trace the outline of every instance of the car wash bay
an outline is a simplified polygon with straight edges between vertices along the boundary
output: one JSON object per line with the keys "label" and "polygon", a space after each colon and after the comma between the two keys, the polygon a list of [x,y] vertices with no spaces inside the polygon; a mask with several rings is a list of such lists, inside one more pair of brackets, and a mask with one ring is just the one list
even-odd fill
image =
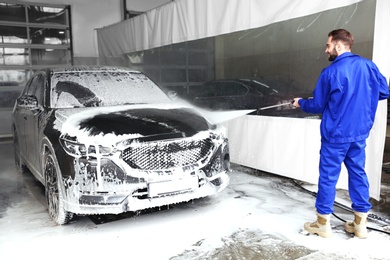
{"label": "car wash bay", "polygon": [[[65,226],[55,226],[49,217],[43,187],[28,171],[20,175],[14,167],[13,154],[13,145],[11,140],[2,140],[0,144],[1,163],[0,180],[0,259],[19,259],[23,257],[50,259],[55,255],[56,259],[67,259],[72,258],[105,259],[109,257],[156,259],[320,259],[328,258],[361,259],[389,259],[387,246],[390,241],[390,235],[378,231],[370,230],[368,239],[362,240],[354,237],[344,232],[342,221],[332,215],[331,222],[334,233],[333,238],[325,239],[314,235],[308,236],[300,233],[304,222],[311,220],[314,204],[314,196],[302,189],[315,190],[314,186],[308,185],[298,186],[290,179],[233,164],[230,186],[217,196],[145,211],[115,215],[78,216],[75,222]],[[381,219],[368,221],[370,227],[389,232],[389,224],[382,220],[390,218],[390,174],[384,171],[382,179],[382,192],[380,202],[373,201],[372,215]],[[347,193],[341,189],[338,193],[337,202],[348,208],[350,204]],[[336,215],[342,219],[349,219],[353,215],[346,209],[336,206]]]}
{"label": "car wash bay", "polygon": [[[305,173],[302,179],[310,178],[317,165],[316,160],[300,161],[304,154],[317,154],[319,141],[317,137],[318,121],[312,120],[244,117],[228,127],[240,138],[243,132],[253,131],[244,139],[231,138],[232,148],[242,148],[235,155],[231,183],[227,189],[217,196],[142,212],[112,216],[79,216],[76,222],[65,226],[55,226],[49,219],[43,188],[29,173],[19,174],[14,168],[12,140],[1,141],[0,149],[0,259],[18,259],[24,257],[47,259],[84,259],[104,259],[118,257],[125,259],[312,259],[389,259],[389,234],[371,230],[368,240],[359,240],[343,232],[343,222],[335,217],[331,219],[335,237],[326,240],[319,237],[300,234],[304,222],[313,220],[314,197],[283,176]],[[188,94],[192,88],[212,79],[243,78],[260,78],[279,90],[288,90],[293,87],[311,91],[322,68],[328,64],[324,54],[324,40],[329,29],[344,26],[356,35],[355,51],[375,61],[388,79],[390,69],[388,65],[390,51],[387,45],[390,36],[384,27],[388,22],[388,2],[384,0],[357,0],[327,1],[320,5],[310,0],[291,0],[286,3],[276,2],[271,5],[266,1],[225,1],[225,8],[217,7],[218,1],[200,1],[209,12],[193,12],[196,2],[175,0],[162,8],[146,13],[135,19],[118,23],[119,12],[114,16],[107,15],[114,5],[108,1],[94,1],[94,6],[69,0],[51,0],[60,4],[72,4],[72,19],[69,24],[47,27],[59,30],[73,25],[75,35],[82,35],[82,38],[74,38],[74,48],[68,48],[70,40],[61,42],[67,46],[54,45],[47,48],[47,53],[60,53],[65,59],[53,59],[56,66],[58,61],[78,64],[93,63],[99,59],[100,64],[112,64],[133,67],[142,70],[160,85],[181,94]],[[381,182],[372,183],[381,189],[372,211],[379,221],[370,220],[371,227],[388,231],[388,224],[380,219],[389,219],[389,175],[385,166]],[[369,154],[370,168],[380,166],[383,148],[381,138],[386,110],[383,105],[380,109],[379,127],[375,128]],[[30,63],[17,66],[4,57],[2,70],[11,72],[11,79],[17,79],[20,89],[25,82],[19,75],[20,70],[32,71],[41,64]],[[10,135],[10,113],[13,103],[9,102],[1,115],[0,133]],[[307,144],[308,150],[300,150],[300,156],[291,156],[291,141]],[[44,45],[37,45],[18,42],[17,47],[23,49],[23,53],[10,57],[27,57],[26,47],[43,49]],[[171,29],[172,16],[178,9],[177,31],[159,34],[165,29]],[[337,201],[346,206],[350,204],[346,193],[340,189]],[[352,213],[337,207],[337,216],[350,220]],[[194,24],[194,30],[182,31],[184,24]],[[6,85],[1,93],[14,92],[14,87]],[[245,144],[256,144],[250,154]],[[2,43],[3,47],[14,49],[13,43]],[[252,168],[257,168],[280,174],[273,175]],[[130,40],[124,44],[116,44],[118,39]],[[34,28],[45,29],[42,24],[32,24]],[[272,136],[259,135],[256,131],[267,132]],[[127,47],[123,50],[115,49],[110,45]],[[304,185],[315,192],[315,185]],[[134,35],[125,35],[124,31],[134,31]],[[94,41],[98,31],[99,44]],[[309,133],[299,131],[297,125]],[[119,37],[112,37],[112,32],[116,32]],[[155,19],[154,14],[166,20]],[[198,28],[207,29],[200,34]],[[95,52],[99,45],[99,57]],[[263,10],[270,16],[263,16]],[[257,127],[247,127],[250,123]],[[100,7],[97,2],[106,4]],[[187,10],[189,15],[181,13]],[[229,32],[222,30],[232,28]]]}

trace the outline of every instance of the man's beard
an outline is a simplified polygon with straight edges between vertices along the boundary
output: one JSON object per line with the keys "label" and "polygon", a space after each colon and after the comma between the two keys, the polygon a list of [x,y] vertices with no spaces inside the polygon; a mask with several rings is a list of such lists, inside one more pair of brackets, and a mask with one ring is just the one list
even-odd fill
{"label": "man's beard", "polygon": [[335,47],[329,54],[328,60],[330,61],[334,61],[337,57],[338,55],[335,49]]}
{"label": "man's beard", "polygon": [[330,61],[334,61],[336,59],[337,55],[330,55],[328,59]]}

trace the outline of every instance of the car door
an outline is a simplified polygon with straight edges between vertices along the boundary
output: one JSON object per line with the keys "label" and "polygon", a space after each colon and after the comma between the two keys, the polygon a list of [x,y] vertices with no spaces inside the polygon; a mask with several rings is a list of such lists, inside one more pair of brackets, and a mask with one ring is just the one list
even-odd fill
{"label": "car door", "polygon": [[29,88],[27,91],[27,95],[37,100],[37,106],[26,110],[24,115],[25,123],[26,142],[27,148],[26,146],[27,158],[30,165],[34,170],[38,171],[39,167],[40,157],[40,146],[41,140],[39,140],[39,129],[40,127],[39,122],[40,122],[39,118],[43,112],[44,90],[45,76],[41,73],[36,75],[33,79]]}
{"label": "car door", "polygon": [[27,146],[27,137],[25,131],[25,126],[26,118],[25,114],[27,109],[26,102],[27,91],[31,84],[32,80],[31,78],[26,84],[26,85],[21,95],[17,98],[13,113],[15,128],[15,132],[19,148],[20,155],[25,159],[26,158],[27,150],[26,152]]}
{"label": "car door", "polygon": [[232,109],[244,109],[249,106],[247,98],[248,88],[244,85],[238,82],[234,81],[227,80],[219,82],[216,86],[216,96],[219,98],[218,103],[221,107],[219,108]]}

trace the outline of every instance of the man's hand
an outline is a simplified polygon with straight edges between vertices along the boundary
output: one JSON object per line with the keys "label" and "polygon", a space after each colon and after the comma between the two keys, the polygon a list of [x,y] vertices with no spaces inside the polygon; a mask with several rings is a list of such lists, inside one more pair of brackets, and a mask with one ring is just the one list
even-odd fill
{"label": "man's hand", "polygon": [[293,101],[293,106],[298,108],[299,107],[300,107],[299,103],[297,102],[302,98],[295,98],[293,99],[294,103]]}

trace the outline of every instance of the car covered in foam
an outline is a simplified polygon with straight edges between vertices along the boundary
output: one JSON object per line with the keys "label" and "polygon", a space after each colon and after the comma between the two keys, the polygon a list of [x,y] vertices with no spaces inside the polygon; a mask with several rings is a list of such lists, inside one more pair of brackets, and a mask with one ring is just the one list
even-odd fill
{"label": "car covered in foam", "polygon": [[216,194],[224,189],[229,183],[229,149],[226,129],[222,125],[210,123],[200,112],[182,104],[175,103],[155,84],[144,73],[126,68],[116,67],[67,67],[44,69],[36,73],[28,82],[25,88],[15,102],[12,119],[12,126],[15,156],[15,163],[19,171],[28,169],[44,186],[50,216],[58,224],[67,224],[78,214],[117,214],[128,211],[134,211],[188,201]]}

